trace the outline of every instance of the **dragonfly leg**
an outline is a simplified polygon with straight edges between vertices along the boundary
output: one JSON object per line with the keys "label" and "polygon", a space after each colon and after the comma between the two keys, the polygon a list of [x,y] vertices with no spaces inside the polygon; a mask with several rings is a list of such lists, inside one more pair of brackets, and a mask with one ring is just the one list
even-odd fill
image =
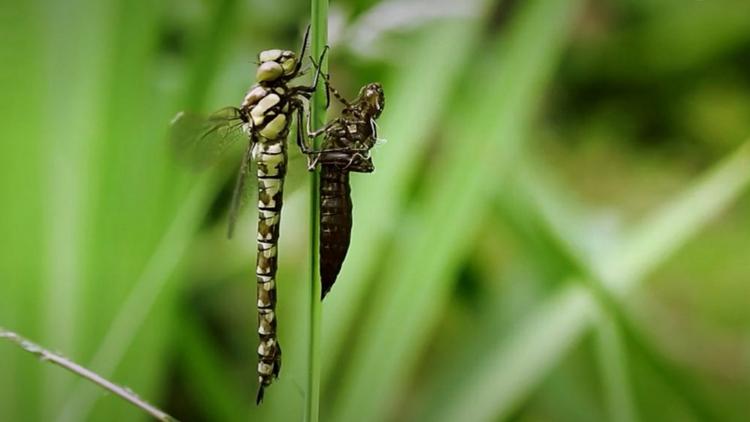
{"label": "dragonfly leg", "polygon": [[[319,62],[316,62],[314,58],[310,56],[310,60],[313,66],[316,70],[315,78],[317,83],[318,78],[322,76],[324,80],[326,87],[326,100],[325,107],[327,110],[330,105],[330,95],[332,91],[335,97],[341,101],[342,99],[345,105],[349,106],[343,99],[340,95],[330,84],[330,75],[322,71],[322,65],[323,57],[326,51],[320,58]],[[326,50],[330,47],[326,46]]]}
{"label": "dragonfly leg", "polygon": [[[297,127],[296,140],[298,145],[302,152],[308,155],[321,153],[324,150],[316,150],[305,141],[306,138],[313,138],[318,136],[325,132],[332,124],[334,122],[330,122],[323,127],[315,131],[311,131],[311,117],[310,113],[307,113],[307,119],[304,118],[304,108],[301,102],[297,101],[291,107],[296,110],[297,118]],[[307,137],[303,132],[302,121],[306,119],[307,131]]]}
{"label": "dragonfly leg", "polygon": [[308,171],[310,171],[314,170],[319,161],[321,155],[319,151],[318,153],[315,154],[314,158],[311,157],[311,155],[308,155]]}
{"label": "dragonfly leg", "polygon": [[369,158],[369,154],[361,154],[358,152],[352,154],[348,162],[344,167],[344,169],[347,169],[353,165],[355,158],[359,158],[363,160],[367,160]]}
{"label": "dragonfly leg", "polygon": [[302,44],[298,58],[293,74],[296,75],[298,74],[300,70],[302,65],[302,61],[304,57],[309,37],[311,27],[308,25],[306,29]]}
{"label": "dragonfly leg", "polygon": [[312,118],[310,113],[308,113],[307,116],[306,129],[307,127],[307,137],[314,138],[322,134],[332,126],[339,121],[335,119],[327,123],[322,127],[316,130],[312,130]]}
{"label": "dragonfly leg", "polygon": [[330,80],[328,75],[326,75],[326,79],[325,80],[327,88],[334,96],[337,100],[347,107],[351,107],[352,105],[330,84]]}
{"label": "dragonfly leg", "polygon": [[[298,123],[297,124],[297,132],[296,136],[298,145],[302,152],[308,155],[319,154],[325,151],[346,151],[350,150],[346,148],[332,149],[326,149],[316,150],[305,141],[306,138],[314,138],[326,132],[337,120],[328,123],[318,130],[313,131],[311,128],[312,125],[310,113],[306,114],[308,118],[304,119],[304,109],[301,102],[295,102],[292,106],[296,111]],[[306,120],[307,132],[307,136],[303,135],[302,120]]]}
{"label": "dragonfly leg", "polygon": [[[296,141],[300,149],[303,153],[308,154],[312,153],[312,148],[305,143],[306,136],[305,138],[302,122],[304,119],[304,111],[302,103],[298,101],[295,101],[292,106],[296,111],[297,116],[297,120]],[[309,119],[309,113],[308,115],[308,121]]]}
{"label": "dragonfly leg", "polygon": [[[309,99],[310,97],[317,89],[318,82],[321,76],[322,71],[312,58],[310,57],[311,61],[315,64],[316,71],[314,77],[312,85],[308,86],[296,86],[291,88],[290,91],[291,96],[295,96],[299,95]],[[325,47],[319,59],[321,64],[330,46],[325,46]],[[330,101],[328,97],[328,92],[326,89],[326,108],[328,108],[328,104]]]}
{"label": "dragonfly leg", "polygon": [[325,85],[326,83],[327,92],[326,109],[330,102],[329,93],[332,93],[337,100],[347,107],[351,107],[351,103],[350,103],[331,85],[330,80],[330,75],[321,71],[321,67],[311,56],[310,59],[314,67],[320,71],[318,72],[324,79]]}

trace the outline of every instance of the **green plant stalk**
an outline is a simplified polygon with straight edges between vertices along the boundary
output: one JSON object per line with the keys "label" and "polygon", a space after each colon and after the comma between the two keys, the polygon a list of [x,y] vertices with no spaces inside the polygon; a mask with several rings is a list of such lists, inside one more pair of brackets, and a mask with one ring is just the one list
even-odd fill
{"label": "green plant stalk", "polygon": [[[319,173],[316,171],[311,174],[310,193],[310,287],[309,302],[310,306],[307,381],[307,390],[305,398],[305,409],[304,420],[308,422],[317,422],[319,418],[320,380],[321,369],[320,336],[322,314],[321,291],[321,284],[319,278],[319,205],[320,201],[319,186],[320,182]],[[311,0],[311,54],[317,61],[323,52],[327,42],[327,26],[328,0]],[[316,128],[325,124],[325,93],[320,91],[326,88],[320,85],[310,101],[311,119]],[[327,71],[326,60],[320,60],[319,64],[323,72]],[[320,143],[317,139],[313,141],[313,148],[318,148]]]}

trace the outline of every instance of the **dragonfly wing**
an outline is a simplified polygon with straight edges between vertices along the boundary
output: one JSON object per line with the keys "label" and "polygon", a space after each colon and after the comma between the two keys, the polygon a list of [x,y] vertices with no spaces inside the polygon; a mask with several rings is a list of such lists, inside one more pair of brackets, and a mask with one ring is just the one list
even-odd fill
{"label": "dragonfly wing", "polygon": [[232,238],[239,212],[244,204],[247,196],[246,188],[245,187],[250,173],[252,158],[252,153],[255,143],[254,141],[249,142],[236,177],[228,218],[228,229],[227,234],[228,238]]}
{"label": "dragonfly wing", "polygon": [[[222,153],[241,140],[248,141],[248,136],[243,129],[243,117],[239,109],[232,107],[227,107],[207,116],[189,112],[179,112],[172,121],[169,134],[171,146],[177,156],[198,169],[202,169],[216,161]],[[231,238],[233,234],[239,214],[251,192],[257,191],[257,179],[251,176],[252,150],[256,140],[251,138],[246,149],[234,183],[232,199],[228,214],[228,222],[227,235]],[[303,158],[302,154],[292,154],[289,162],[296,162]]]}
{"label": "dragonfly wing", "polygon": [[189,112],[179,112],[170,124],[169,141],[171,146],[178,157],[200,168],[212,163],[218,158],[220,154],[240,140],[247,138],[242,129],[243,121],[240,110],[234,107],[226,107],[207,116]]}

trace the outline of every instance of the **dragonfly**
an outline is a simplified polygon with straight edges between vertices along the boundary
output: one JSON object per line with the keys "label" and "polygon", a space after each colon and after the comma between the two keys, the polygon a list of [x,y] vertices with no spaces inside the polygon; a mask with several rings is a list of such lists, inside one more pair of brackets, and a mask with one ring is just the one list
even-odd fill
{"label": "dragonfly", "polygon": [[[265,390],[280,374],[282,353],[277,336],[276,292],[277,252],[280,218],[283,202],[283,191],[288,159],[286,140],[288,136],[290,123],[295,113],[302,115],[305,103],[316,90],[319,77],[317,70],[311,86],[289,86],[292,81],[303,73],[301,68],[309,34],[308,27],[298,56],[293,51],[276,49],[261,51],[258,56],[256,82],[248,91],[239,107],[226,107],[206,117],[180,112],[173,121],[171,131],[172,142],[179,152],[184,151],[201,161],[219,154],[240,138],[249,141],[236,178],[229,214],[228,237],[232,235],[244,195],[246,180],[253,162],[256,166],[258,200],[257,255],[256,266],[258,329],[259,338],[257,371],[259,384],[256,400],[257,405],[262,402]],[[318,60],[323,60],[326,50]]]}
{"label": "dragonfly", "polygon": [[[313,170],[320,166],[320,218],[319,222],[320,232],[319,252],[320,260],[321,300],[323,300],[334,284],[342,267],[350,245],[352,225],[352,204],[349,177],[350,172],[370,173],[374,171],[374,165],[370,156],[370,151],[378,141],[376,120],[382,113],[385,103],[384,91],[380,83],[369,83],[361,88],[357,97],[351,102],[345,99],[336,89],[331,86],[329,76],[323,74],[327,89],[344,107],[339,117],[332,120],[319,129],[312,131],[310,114],[307,118],[307,138],[312,139],[324,133],[324,138],[320,149],[314,149],[309,142],[299,144],[300,149],[308,156],[308,169]],[[298,134],[297,138],[299,143],[304,137]],[[303,119],[300,113],[298,121]]]}

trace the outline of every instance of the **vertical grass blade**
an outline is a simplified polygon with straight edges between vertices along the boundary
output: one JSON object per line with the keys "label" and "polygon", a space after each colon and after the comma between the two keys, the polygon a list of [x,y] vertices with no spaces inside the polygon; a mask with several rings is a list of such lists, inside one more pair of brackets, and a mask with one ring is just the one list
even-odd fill
{"label": "vertical grass blade", "polygon": [[[319,274],[319,235],[320,195],[319,191],[320,179],[318,171],[311,173],[310,180],[310,262],[309,331],[307,376],[304,420],[308,422],[317,422],[319,418],[321,360],[320,332],[322,316],[321,285]],[[325,48],[327,41],[328,0],[311,0],[311,53],[317,62]],[[317,92],[313,95],[310,106],[310,111],[314,127],[321,127],[325,122],[325,87],[320,85]],[[319,63],[323,71],[327,72],[327,61],[324,59]],[[320,144],[316,139],[312,145],[317,149]],[[302,125],[303,121],[296,124]]]}
{"label": "vertical grass blade", "polygon": [[483,217],[486,181],[497,179],[497,168],[515,160],[526,125],[537,107],[540,94],[562,49],[567,31],[579,3],[536,1],[523,3],[516,18],[506,34],[509,38],[484,49],[477,62],[469,69],[471,81],[458,99],[466,106],[455,105],[462,112],[452,115],[454,125],[446,131],[446,139],[463,140],[446,144],[446,150],[430,175],[424,202],[414,211],[412,235],[400,237],[394,255],[380,277],[378,289],[372,300],[372,311],[359,328],[362,336],[352,351],[352,367],[343,377],[332,420],[339,421],[384,419],[412,369],[446,301],[457,265],[469,249],[471,239]]}
{"label": "vertical grass blade", "polygon": [[627,354],[623,340],[622,331],[616,319],[609,315],[606,309],[600,305],[599,315],[596,319],[596,350],[603,388],[603,393],[608,415],[608,419],[614,422],[635,422],[639,420],[636,406],[634,402],[627,364]]}
{"label": "vertical grass blade", "polygon": [[[39,192],[45,180],[47,150],[40,140],[42,131],[37,111],[44,110],[47,91],[45,84],[45,67],[43,50],[45,22],[40,18],[40,5],[30,2],[4,2],[2,15],[13,18],[4,19],[0,29],[0,58],[5,65],[0,66],[0,88],[5,106],[0,114],[0,135],[3,151],[0,155],[0,197],[3,203],[0,215],[0,231],[2,238],[0,246],[0,322],[31,336],[42,338],[40,319],[42,311],[38,298],[42,285],[43,270],[38,259],[39,251],[43,248],[44,234],[39,223],[44,218],[46,201]],[[0,420],[42,419],[39,393],[42,365],[4,347],[0,352],[0,368],[2,375],[0,386]]]}
{"label": "vertical grass blade", "polygon": [[[59,111],[40,121],[43,131],[41,139],[56,140],[45,145],[44,183],[40,190],[47,203],[41,224],[46,235],[44,249],[39,259],[44,271],[44,290],[41,297],[44,332],[40,339],[54,349],[59,349],[75,355],[82,352],[78,312],[85,308],[84,291],[88,253],[85,236],[87,224],[92,217],[90,192],[88,182],[93,175],[91,151],[100,142],[97,137],[98,125],[101,120],[107,71],[107,49],[114,33],[111,12],[116,2],[110,0],[101,2],[83,1],[73,3],[54,1],[44,6],[43,19],[47,33],[45,50],[48,68],[45,106]],[[44,419],[52,419],[53,409],[59,408],[71,381],[58,371],[47,371],[42,390],[44,400],[41,404]],[[74,19],[79,23],[71,26],[69,19]],[[64,14],[68,19],[60,19]]]}
{"label": "vertical grass blade", "polygon": [[[118,24],[105,27],[118,29],[113,32],[107,59],[108,71],[96,148],[93,148],[94,161],[89,178],[92,207],[96,212],[87,224],[91,234],[87,240],[89,276],[86,287],[87,305],[80,322],[88,332],[85,356],[90,368],[109,378],[116,373],[118,379],[148,395],[155,391],[160,377],[164,376],[163,361],[167,338],[163,334],[175,315],[168,311],[180,285],[173,283],[173,275],[192,236],[205,213],[209,197],[218,180],[204,180],[189,189],[195,179],[177,171],[165,145],[164,136],[169,120],[185,104],[178,104],[177,98],[185,98],[193,108],[202,108],[194,99],[204,97],[200,91],[210,90],[212,72],[220,65],[201,67],[201,57],[195,59],[197,69],[175,70],[160,61],[159,25],[165,9],[147,2],[140,1],[118,1],[111,12]],[[57,420],[109,419],[114,412],[123,412],[108,401],[97,402],[98,391],[78,382],[67,394],[68,401],[57,416]],[[194,34],[211,41],[215,59],[225,53],[227,44],[218,38],[230,35],[226,19],[216,17]],[[191,82],[199,74],[204,83],[191,85],[188,89],[165,89],[157,83],[159,77],[176,81],[184,73]],[[220,13],[233,14],[224,7]],[[216,31],[216,25],[222,26],[223,31]],[[227,0],[222,5],[238,3]],[[197,48],[196,56],[205,51]]]}
{"label": "vertical grass blade", "polygon": [[249,414],[249,408],[256,405],[248,402],[248,395],[241,385],[228,375],[232,373],[225,363],[224,358],[216,348],[200,323],[189,311],[183,311],[177,328],[178,332],[177,336],[180,347],[179,366],[183,369],[186,380],[185,384],[201,408],[206,409],[206,413],[211,415],[212,420],[219,421],[230,421],[247,418]]}
{"label": "vertical grass blade", "polygon": [[[103,376],[110,377],[118,367],[151,313],[154,306],[170,280],[189,244],[189,240],[205,211],[208,195],[213,187],[207,180],[196,185],[188,196],[185,203],[160,242],[141,276],[135,283],[130,294],[120,308],[106,336],[97,350],[89,366]],[[56,419],[60,421],[72,421],[85,420],[97,397],[97,390],[81,384],[76,386],[69,394],[67,403]]]}

